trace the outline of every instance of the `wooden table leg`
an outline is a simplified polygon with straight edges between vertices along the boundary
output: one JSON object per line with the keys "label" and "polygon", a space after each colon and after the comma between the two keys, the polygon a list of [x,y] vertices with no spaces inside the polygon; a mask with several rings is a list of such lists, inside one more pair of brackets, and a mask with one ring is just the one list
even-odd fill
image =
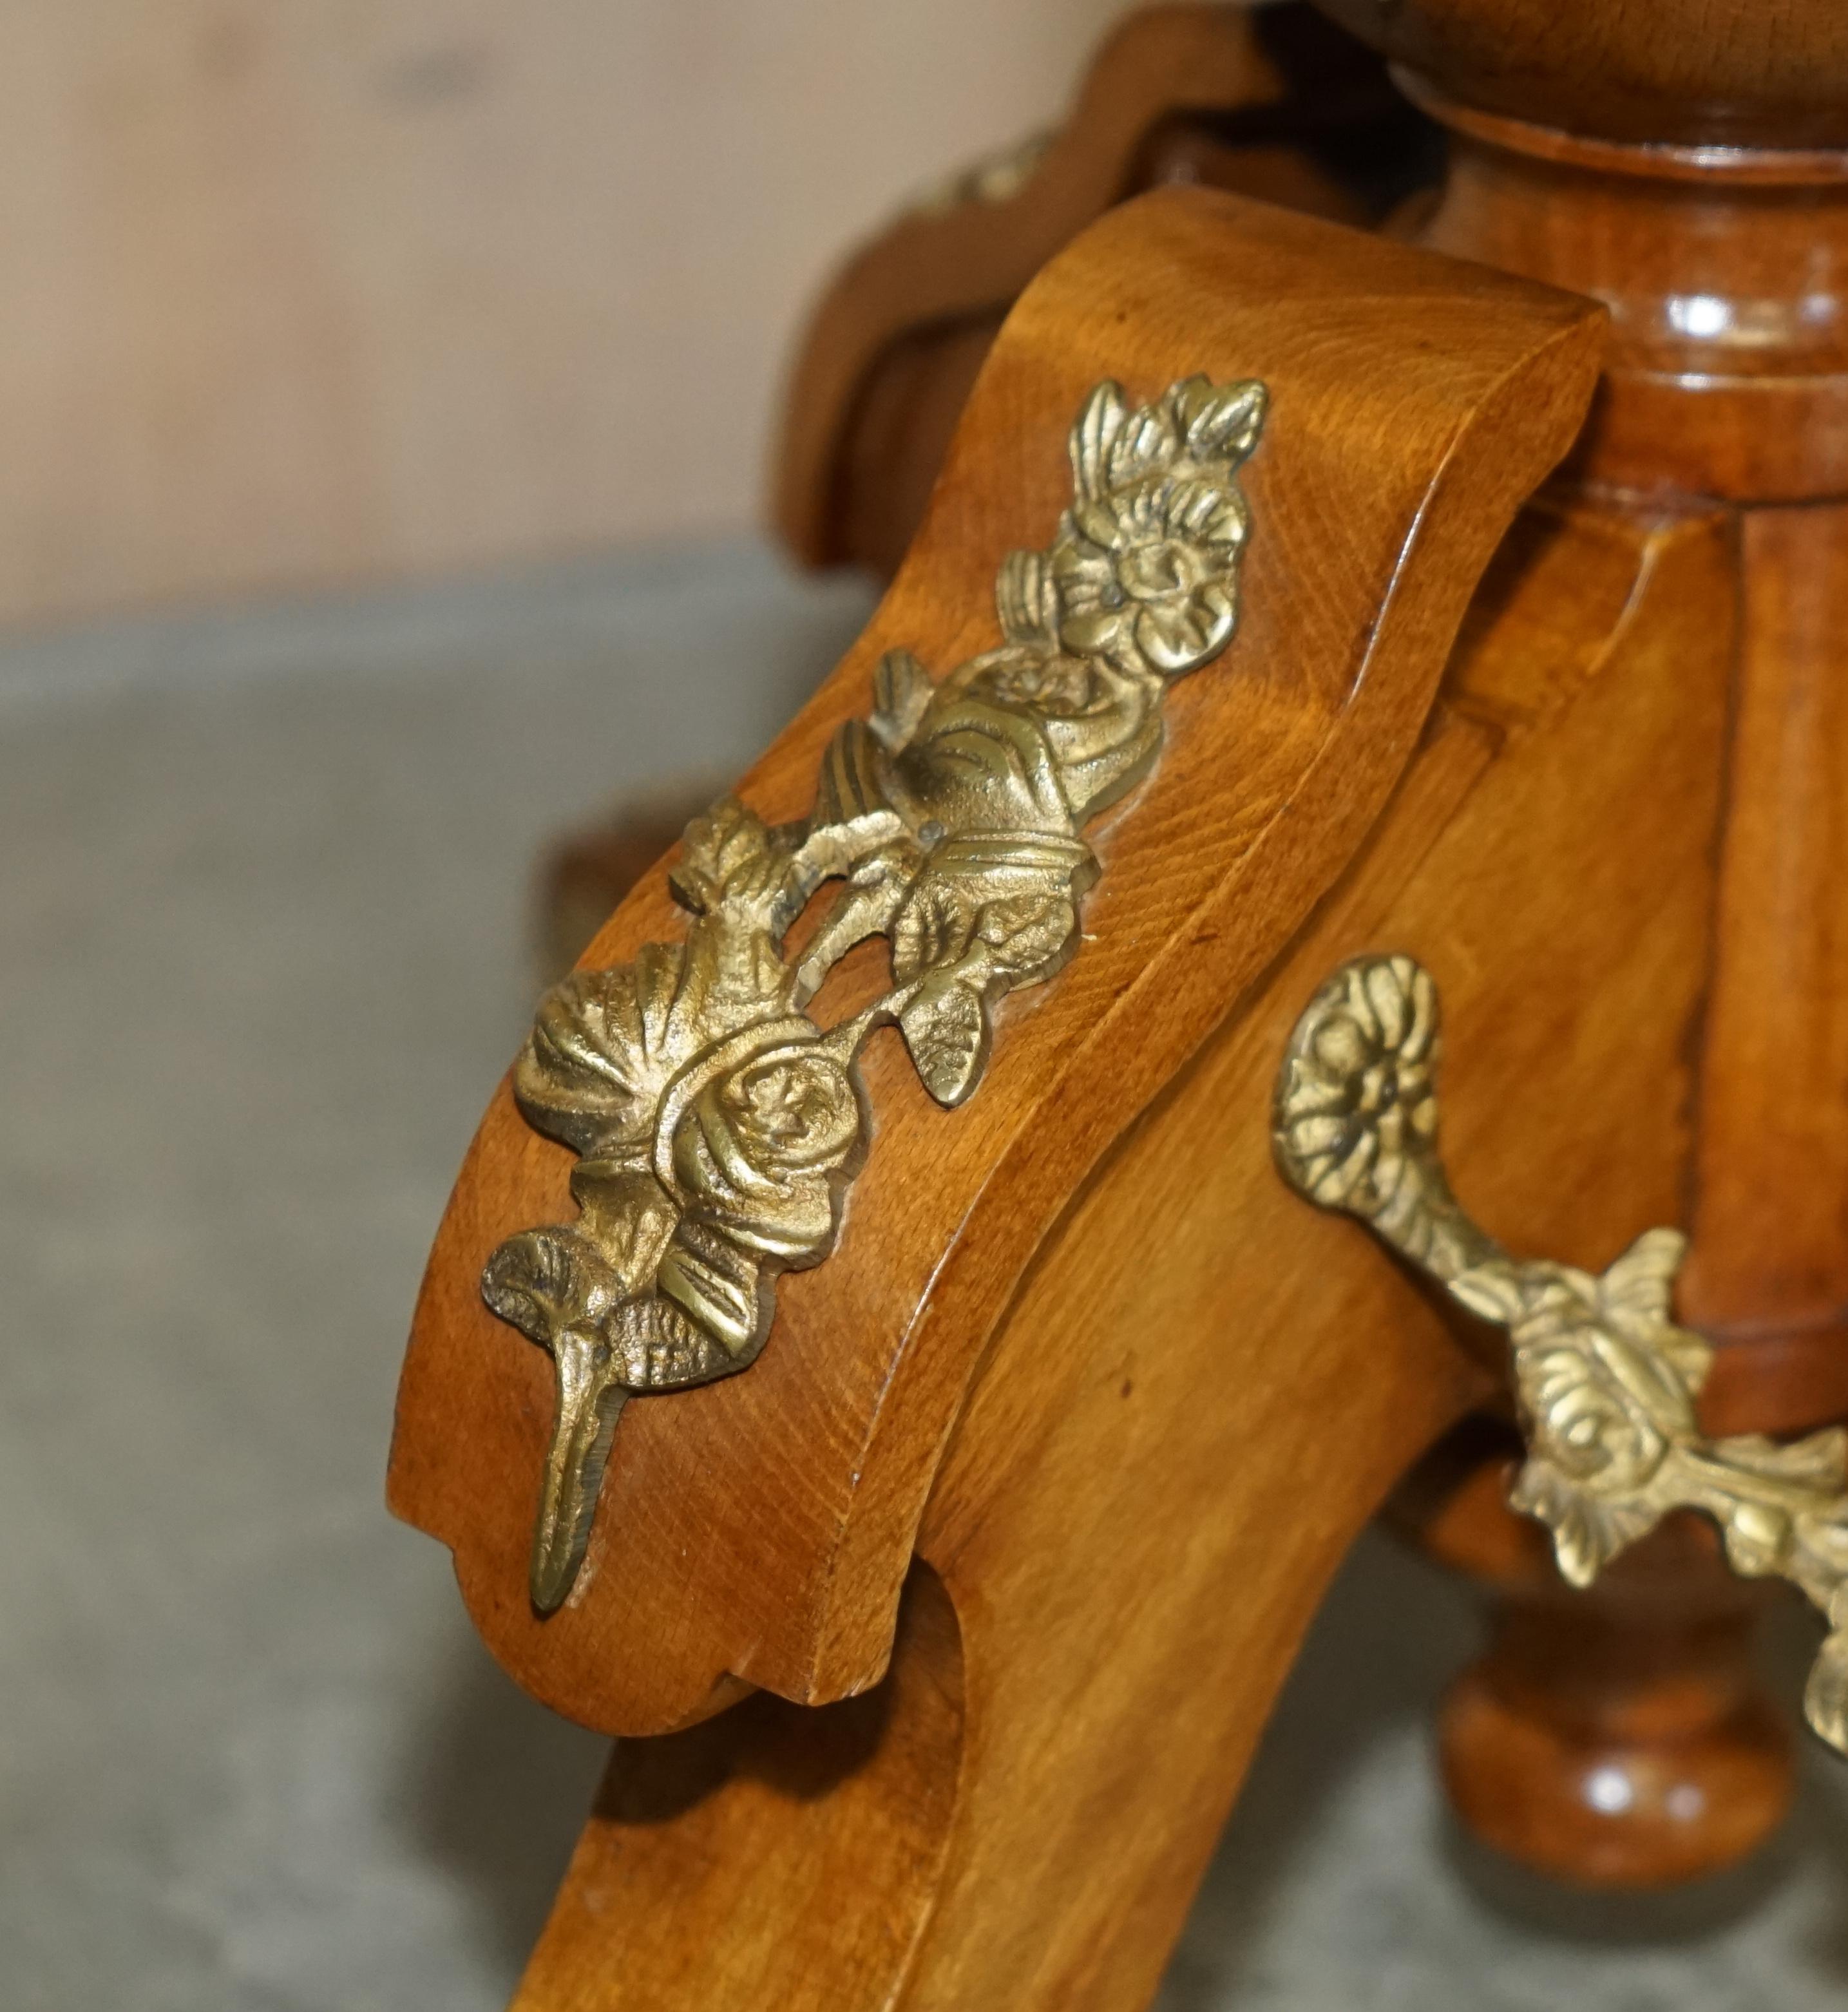
{"label": "wooden table leg", "polygon": [[[1711,732],[1712,707],[1658,649],[1615,678],[1511,583],[1499,612],[1536,646],[1500,657],[1468,640],[1440,702],[1452,640],[1512,515],[1572,439],[1593,380],[1602,316],[1574,298],[1233,198],[1169,191],[1111,213],[1029,289],[986,369],[927,523],[869,633],[742,788],[689,835],[675,876],[648,875],[540,1015],[517,1080],[490,1105],[434,1248],[399,1397],[392,1504],[444,1540],[489,1647],[531,1691],[589,1725],[664,1743],[621,1757],[524,1991],[529,2009],[1122,2012],[1147,1996],[1303,1629],[1347,1544],[1400,1471],[1494,1382],[1409,1282],[1297,1200],[1272,1162],[1269,1087],[1293,1019],[1329,963],[1388,932],[1463,966],[1455,1011],[1497,1025],[1503,1103],[1602,1171],[1563,1189],[1543,1150],[1504,1172],[1502,1192],[1563,1234],[1654,1197],[1675,1145],[1641,1121],[1686,1009],[1700,830],[1682,804],[1612,858],[1597,808],[1646,776],[1683,777]],[[1674,578],[1705,536],[1699,522],[1641,540],[1554,526],[1520,551],[1590,555],[1600,594],[1637,568]],[[934,908],[893,910],[817,993],[797,986],[840,922],[929,862]],[[981,961],[1040,923],[1047,858],[1083,894],[1011,994]],[[1572,1056],[1518,1003],[1564,940],[1579,953],[1555,988],[1587,1021]],[[908,1021],[917,965],[961,978],[982,1018]],[[1598,872],[1604,899],[1510,903],[1543,839],[1568,886]],[[844,1171],[836,1218],[804,1186],[818,1135]],[[747,1300],[740,1251],[804,1256]],[[1572,1104],[1559,1091],[1579,1063],[1608,1066],[1611,1093]],[[794,935],[825,872],[852,879],[812,935]],[[1215,675],[1237,581],[1236,676]]]}

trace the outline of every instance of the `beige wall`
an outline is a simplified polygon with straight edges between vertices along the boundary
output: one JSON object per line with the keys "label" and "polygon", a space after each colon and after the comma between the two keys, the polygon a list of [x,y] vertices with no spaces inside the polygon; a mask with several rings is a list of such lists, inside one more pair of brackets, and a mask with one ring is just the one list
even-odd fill
{"label": "beige wall", "polygon": [[802,309],[839,250],[912,187],[1053,113],[1118,0],[8,0],[0,28],[0,619],[351,576],[436,572],[480,561],[741,525],[755,512],[779,375]]}

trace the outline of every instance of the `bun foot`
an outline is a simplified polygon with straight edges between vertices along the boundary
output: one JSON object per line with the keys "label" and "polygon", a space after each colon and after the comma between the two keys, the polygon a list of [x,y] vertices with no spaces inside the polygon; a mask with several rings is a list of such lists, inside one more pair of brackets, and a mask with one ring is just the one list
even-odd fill
{"label": "bun foot", "polygon": [[1789,1810],[1793,1777],[1790,1732],[1773,1702],[1746,1686],[1728,1703],[1720,1687],[1702,1678],[1612,1684],[1593,1707],[1522,1680],[1507,1665],[1525,1657],[1500,1643],[1451,1690],[1440,1720],[1443,1775],[1450,1803],[1466,1828],[1489,1847],[1541,1874],[1570,1884],[1602,1889],[1648,1889],[1681,1884],[1726,1870],[1748,1857],[1776,1831]]}
{"label": "bun foot", "polygon": [[1590,1591],[1574,1592],[1557,1577],[1543,1532],[1504,1504],[1507,1467],[1498,1459],[1476,1468],[1433,1511],[1415,1518],[1424,1547],[1489,1592],[1490,1635],[1486,1653],[1456,1682],[1441,1709],[1438,1732],[1443,1778],[1455,1814],[1478,1840],[1534,1871],[1580,1888],[1639,1890],[1674,1886],[1734,1868],[1769,1839],[1788,1813],[1794,1785],[1793,1728],[1757,1670],[1753,1643],[1767,1591],[1728,1573],[1711,1529],[1693,1516],[1673,1518],[1613,1564]]}

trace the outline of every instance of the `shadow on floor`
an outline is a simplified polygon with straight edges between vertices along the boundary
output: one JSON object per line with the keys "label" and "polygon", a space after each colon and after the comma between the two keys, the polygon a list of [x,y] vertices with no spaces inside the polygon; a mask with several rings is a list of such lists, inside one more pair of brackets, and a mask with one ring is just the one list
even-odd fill
{"label": "shadow on floor", "polygon": [[[1429,1920],[1408,1919],[1389,1872],[1347,1895],[1373,1917],[1358,1939],[1379,1941],[1382,1958],[1427,1936],[1461,1936],[1461,1917],[1473,1914],[1489,1946],[1531,1953],[1550,1963],[1679,1955],[1682,1960],[1757,1917],[1794,1881],[1825,1878],[1830,1896],[1804,1953],[1813,1971],[1848,1986],[1848,1815],[1832,1772],[1839,1764],[1807,1736],[1796,1814],[1772,1844],[1744,1867],[1696,1885],[1660,1894],[1612,1895],[1571,1890],[1529,1873],[1480,1847],[1448,1818],[1436,1792],[1429,1729],[1443,1691],[1479,1643],[1471,1598],[1461,1586],[1376,1530],[1364,1536],[1318,1615],[1205,1880],[1159,2000],[1160,2012],[1231,2012],[1233,2007],[1297,2004],[1278,1964],[1308,1920],[1300,1901],[1306,1887],[1329,1878],[1331,1837],[1347,1855],[1428,1868],[1423,1877],[1452,1882],[1452,1896],[1418,1904]],[[1771,1676],[1794,1714],[1816,1636],[1813,1618],[1793,1602],[1773,1633]],[[1358,1805],[1375,1805],[1374,1816],[1355,1827]],[[1283,1969],[1296,1978],[1297,1956],[1290,1954]]]}
{"label": "shadow on floor", "polygon": [[[1160,2012],[1223,2012],[1248,2001],[1268,2003],[1261,1975],[1266,1925],[1283,1897],[1313,1871],[1308,1860],[1340,1795],[1388,1745],[1429,1725],[1439,1696],[1477,1640],[1467,1595],[1389,1538],[1367,1534],[1319,1615],[1211,1868],[1163,1989]],[[410,1849],[461,1882],[476,1901],[483,1956],[512,1984],[542,1926],[606,1760],[609,1744],[526,1699],[489,1659],[458,1613],[453,1637],[433,1661],[434,1693],[390,1807]],[[1609,1896],[1572,1892],[1529,1875],[1486,1852],[1440,1819],[1442,1838],[1407,1839],[1407,1848],[1434,1858],[1478,1910],[1504,1922],[1522,1939],[1596,1953],[1696,1949],[1755,1914],[1802,1865],[1826,1864],[1844,1904],[1827,1909],[1809,1961],[1848,1984],[1848,1809],[1817,1779],[1826,1762],[1811,1756],[1808,1788],[1787,1831],[1747,1867],[1690,1889],[1659,1895]]]}
{"label": "shadow on floor", "polygon": [[609,1740],[566,1721],[523,1693],[489,1657],[458,1609],[453,1640],[433,1662],[433,1696],[421,1721],[423,1730],[388,1799],[391,1814],[409,1849],[458,1880],[478,1903],[477,1925],[483,1955],[512,1981],[519,1975],[547,1917],[609,1756]]}

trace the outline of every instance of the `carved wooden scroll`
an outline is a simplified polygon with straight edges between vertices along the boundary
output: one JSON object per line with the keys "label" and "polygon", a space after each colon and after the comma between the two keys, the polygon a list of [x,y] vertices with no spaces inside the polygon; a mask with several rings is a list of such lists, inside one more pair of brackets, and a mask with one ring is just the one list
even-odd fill
{"label": "carved wooden scroll", "polygon": [[[530,1069],[491,1106],[436,1243],[400,1393],[392,1506],[450,1544],[469,1607],[495,1655],[537,1695],[590,1725],[640,1733],[687,1721],[753,1685],[805,1703],[851,1696],[879,1680],[926,1506],[985,1350],[1035,1255],[1108,1151],[1276,958],[1373,829],[1418,741],[1464,604],[1514,508],[1570,441],[1594,374],[1601,323],[1593,305],[1477,269],[1225,196],[1168,191],[1116,210],[1049,267],[1019,304],[979,381],[919,540],[861,643],[737,791],[738,803],[627,900],[585,958],[587,972],[637,972],[690,933],[676,875],[695,906],[725,901],[733,858],[790,866],[817,797],[847,806],[868,775],[898,778],[958,697],[904,667],[980,665],[1031,771],[1071,678],[1079,718],[1115,677],[1095,668],[1129,630],[1164,692],[1159,765],[1128,794],[1104,802],[1136,772],[1133,687],[1102,698],[1102,765],[1066,796],[1061,756],[1032,816],[1031,908],[1101,868],[1083,908],[1083,940],[1055,983],[1008,990],[1071,936],[1062,914],[1012,954],[1005,928],[940,960],[962,929],[957,886],[923,862],[929,759],[884,861],[776,959],[797,972],[787,1027],[725,1110],[729,1067],[683,1077],[672,1126],[649,1120],[648,1179],[694,1196],[732,1154],[738,1124],[805,1111],[818,1043],[920,986],[856,1061],[875,1133],[827,1261],[776,1280],[774,1337],[749,1370],[623,1409],[573,1590],[548,1614],[530,1596],[533,1503],[557,1411],[552,1363],[483,1303],[479,1282],[495,1251],[540,1225],[575,1225],[572,1176],[596,1161],[534,1131],[514,1100],[543,1089]],[[1040,551],[1074,498],[1066,438],[1079,411],[1118,439],[1183,440],[1200,423],[1200,466],[1229,464],[1256,416],[1234,395],[1169,387],[1266,385],[1263,441],[1238,476],[1254,530],[1240,562],[1238,640],[1213,669],[1168,683],[1164,670],[1218,641],[1231,606],[1225,564],[1207,559],[1183,592],[1172,552],[1129,593],[1079,503],[1068,560],[1015,569],[997,619],[995,568],[1010,550]],[[749,1299],[708,1238],[670,1303],[753,1338]],[[935,882],[915,965],[899,972],[890,950],[906,901]],[[1230,1115],[1200,1111],[1182,1158],[1204,1169]],[[1137,1222],[1151,1282],[1176,1230],[1154,1208]],[[564,1054],[601,981],[580,976],[556,1026]],[[942,1017],[902,1017],[935,979]],[[805,1001],[804,961],[818,956],[826,986]],[[1123,386],[1123,405],[1086,406],[1105,380]],[[944,1108],[979,1068],[990,1041],[980,1093]],[[1229,555],[1211,505],[1196,527]],[[851,1126],[816,1129],[826,1161]]]}

